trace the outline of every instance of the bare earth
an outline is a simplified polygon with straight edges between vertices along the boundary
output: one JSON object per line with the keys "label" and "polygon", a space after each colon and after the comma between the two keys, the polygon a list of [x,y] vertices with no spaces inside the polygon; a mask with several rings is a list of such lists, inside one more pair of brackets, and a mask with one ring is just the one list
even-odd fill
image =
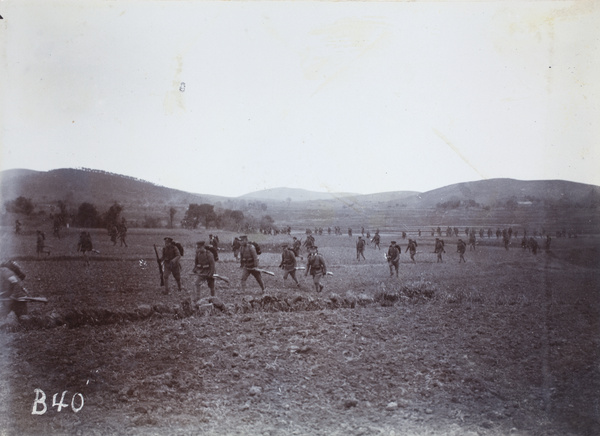
{"label": "bare earth", "polygon": [[[162,295],[151,244],[161,242],[161,234],[132,231],[129,248],[113,247],[104,232],[93,235],[98,254],[87,268],[74,251],[76,231],[52,242],[54,254],[42,259],[30,255],[35,243],[33,234],[15,242],[12,235],[3,234],[3,241],[11,240],[27,274],[26,282],[32,294],[49,298],[48,305],[30,304],[30,314],[17,326],[5,326],[0,333],[2,434],[70,434],[93,435],[132,434],[289,435],[600,435],[600,350],[598,237],[554,239],[551,252],[540,251],[536,256],[514,243],[507,252],[496,239],[483,239],[475,251],[466,251],[467,264],[459,264],[455,238],[446,238],[445,263],[436,264],[431,237],[420,238],[416,264],[412,264],[407,253],[401,255],[400,278],[391,278],[383,254],[393,236],[405,250],[407,244],[396,235],[383,235],[381,252],[368,245],[365,262],[356,262],[353,237],[317,236],[317,242],[334,276],[324,279],[325,291],[315,294],[309,277],[301,276],[302,288],[282,279],[278,244],[290,236],[263,237],[261,265],[277,276],[263,276],[268,290],[263,294],[250,276],[246,294],[239,289],[240,270],[230,251],[223,251],[216,270],[233,281],[230,286],[218,281],[216,299],[209,299],[206,284],[196,295],[191,272],[194,241],[206,236],[181,232],[176,236],[186,247],[183,273],[185,292]],[[82,408],[75,413],[70,401],[77,392],[86,400]],[[45,392],[47,411],[40,415],[41,402],[35,403],[37,388]],[[52,407],[54,393],[58,403],[64,390],[66,407]]]}

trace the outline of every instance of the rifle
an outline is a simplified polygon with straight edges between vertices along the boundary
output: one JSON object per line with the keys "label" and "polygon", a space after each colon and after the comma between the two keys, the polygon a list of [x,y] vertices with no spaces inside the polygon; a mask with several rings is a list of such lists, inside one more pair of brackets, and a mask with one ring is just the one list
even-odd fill
{"label": "rifle", "polygon": [[249,271],[254,271],[261,272],[272,276],[276,276],[275,275],[274,273],[263,269],[255,268],[248,268]]}
{"label": "rifle", "polygon": [[[208,278],[213,278],[218,279],[224,281],[229,284],[230,282],[230,281],[227,277],[219,275],[220,274],[214,274],[211,276],[204,276]],[[200,275],[201,277],[201,274],[191,272],[190,275]]]}
{"label": "rifle", "polygon": [[6,298],[0,299],[0,301],[7,301],[26,302],[37,302],[48,303],[47,299],[43,297],[35,297],[23,296],[25,297],[10,298]]}
{"label": "rifle", "polygon": [[154,249],[156,256],[156,258],[158,265],[160,276],[160,286],[164,286],[164,281],[162,264],[160,260],[160,256],[159,256],[156,244],[154,244]]}

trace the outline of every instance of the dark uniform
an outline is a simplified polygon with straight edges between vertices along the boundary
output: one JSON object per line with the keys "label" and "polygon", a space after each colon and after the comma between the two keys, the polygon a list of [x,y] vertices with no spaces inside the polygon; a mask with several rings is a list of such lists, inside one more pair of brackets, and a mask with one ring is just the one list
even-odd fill
{"label": "dark uniform", "polygon": [[361,236],[359,236],[356,244],[356,248],[357,260],[360,261],[360,260],[361,255],[364,260],[366,260],[366,259],[364,255],[365,241]]}
{"label": "dark uniform", "polygon": [[436,238],[435,243],[435,247],[434,251],[437,255],[437,263],[443,262],[442,255],[442,253],[445,253],[444,246],[444,242],[442,239]]}
{"label": "dark uniform", "polygon": [[378,230],[373,237],[372,240],[372,241],[375,245],[375,248],[380,249],[380,236]]}
{"label": "dark uniform", "polygon": [[37,231],[36,252],[38,256],[41,254],[45,253],[50,256],[50,251],[45,249],[45,235],[43,231],[37,230]]}
{"label": "dark uniform", "polygon": [[87,252],[93,250],[93,246],[90,233],[84,231],[80,233],[79,243],[78,241],[77,251],[82,253],[86,265],[89,265],[89,259],[87,256]]}
{"label": "dark uniform", "polygon": [[410,253],[410,257],[413,262],[415,262],[415,258],[414,257],[416,253],[418,244],[417,243],[415,240],[409,239],[408,245],[406,251],[408,251]]}
{"label": "dark uniform", "polygon": [[241,245],[240,241],[238,237],[235,237],[233,240],[232,244],[232,248],[235,259],[238,260],[239,254],[240,249]]}
{"label": "dark uniform", "polygon": [[399,264],[401,249],[396,245],[396,241],[391,241],[391,244],[388,249],[386,257],[389,265],[390,276],[394,276],[394,269],[396,277],[398,277],[399,271]]}
{"label": "dark uniform", "polygon": [[315,288],[316,292],[321,292],[324,286],[320,284],[321,278],[327,273],[326,266],[323,256],[319,254],[317,250],[319,248],[316,246],[312,246],[307,261],[306,271],[305,276],[310,273],[313,277],[313,281]]}
{"label": "dark uniform", "polygon": [[295,237],[293,237],[293,242],[292,249],[296,257],[297,257],[300,255],[301,245],[301,241],[299,240]]}
{"label": "dark uniform", "polygon": [[459,263],[464,262],[466,262],[464,255],[466,251],[466,246],[465,242],[461,239],[459,239],[457,243],[457,252],[460,254]]}
{"label": "dark uniform", "polygon": [[536,255],[539,247],[537,241],[532,237],[530,237],[529,240],[529,246],[533,254]]}
{"label": "dark uniform", "polygon": [[243,271],[241,279],[241,287],[244,292],[246,288],[246,281],[250,274],[253,276],[263,291],[265,290],[265,286],[263,283],[260,271],[255,270],[258,266],[259,260],[254,246],[248,243],[247,236],[241,236],[240,239],[241,243],[240,256],[240,260]]}
{"label": "dark uniform", "polygon": [[287,280],[288,275],[292,277],[297,286],[300,287],[300,285],[296,277],[296,267],[297,263],[296,260],[296,256],[293,250],[289,248],[288,244],[283,244],[282,260],[279,266],[284,272],[283,279]]}
{"label": "dark uniform", "polygon": [[215,260],[213,255],[210,251],[206,249],[204,240],[197,242],[197,247],[193,272],[197,275],[196,284],[196,290],[199,295],[200,291],[200,288],[203,282],[206,281],[210,290],[211,296],[215,296],[215,282],[214,275],[216,271],[215,268]]}
{"label": "dark uniform", "polygon": [[165,294],[169,294],[169,287],[168,280],[170,275],[173,275],[177,283],[178,289],[180,292],[182,289],[180,272],[181,268],[180,263],[181,254],[177,246],[173,243],[173,239],[168,237],[164,237],[165,245],[162,250],[162,256],[160,260],[163,262],[163,279],[165,288],[163,292]]}

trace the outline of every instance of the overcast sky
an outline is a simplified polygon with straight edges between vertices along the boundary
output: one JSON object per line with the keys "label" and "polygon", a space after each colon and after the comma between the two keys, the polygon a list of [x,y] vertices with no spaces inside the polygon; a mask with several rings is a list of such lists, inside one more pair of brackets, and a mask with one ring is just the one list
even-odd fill
{"label": "overcast sky", "polygon": [[0,96],[0,169],[23,168],[42,170],[85,167],[123,174],[191,192],[231,196],[281,186],[321,191],[368,193],[401,190],[427,191],[453,183],[499,177],[527,180],[560,179],[600,185],[600,2],[438,2],[416,3],[244,2],[110,1],[62,2],[6,0],[0,2]]}

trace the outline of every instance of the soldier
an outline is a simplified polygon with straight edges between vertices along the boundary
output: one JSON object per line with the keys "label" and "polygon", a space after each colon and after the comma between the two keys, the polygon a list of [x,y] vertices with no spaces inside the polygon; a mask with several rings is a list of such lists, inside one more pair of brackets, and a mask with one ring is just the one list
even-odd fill
{"label": "soldier", "polygon": [[80,234],[79,243],[78,241],[77,250],[78,252],[82,252],[83,258],[86,264],[89,265],[89,259],[87,256],[87,251],[93,251],[93,246],[90,233],[83,230]]}
{"label": "soldier", "polygon": [[508,233],[509,232],[504,232],[503,235],[503,242],[505,250],[509,251],[510,237]]}
{"label": "soldier", "polygon": [[436,238],[435,243],[435,247],[434,251],[437,255],[437,263],[443,262],[442,255],[442,253],[445,253],[444,246],[444,242],[441,238]]}
{"label": "soldier", "polygon": [[301,245],[301,241],[299,240],[295,237],[293,237],[292,249],[296,257],[297,257],[300,255]]}
{"label": "soldier", "polygon": [[37,230],[37,231],[36,252],[39,258],[39,255],[45,253],[49,256],[50,255],[50,251],[46,249],[45,248],[45,234],[42,230]]}
{"label": "soldier", "polygon": [[396,277],[398,277],[399,267],[399,257],[401,252],[399,248],[396,244],[396,241],[391,241],[386,257],[389,265],[390,275],[392,278],[394,274],[394,268]]}
{"label": "soldier", "polygon": [[292,277],[293,281],[296,283],[297,287],[301,287],[296,277],[296,257],[295,252],[291,249],[287,243],[282,244],[283,249],[282,254],[282,259],[279,267],[284,270],[283,281],[287,280],[288,275]]}
{"label": "soldier", "polygon": [[374,235],[372,239],[372,241],[375,245],[374,249],[375,248],[380,249],[380,235],[378,230],[377,230]]}
{"label": "soldier", "polygon": [[476,238],[475,231],[472,229],[469,234],[469,250],[475,250],[476,242]]}
{"label": "soldier", "polygon": [[19,220],[16,220],[15,223],[15,232],[16,234],[20,234],[21,230],[21,224]]}
{"label": "soldier", "polygon": [[529,246],[528,241],[526,236],[523,236],[522,240],[521,241],[521,247],[523,250],[528,249],[529,249]]}
{"label": "soldier", "polygon": [[0,316],[4,317],[13,311],[17,317],[27,314],[27,306],[26,302],[20,302],[16,300],[29,295],[22,282],[25,278],[25,274],[21,270],[18,264],[12,261],[0,263]]}
{"label": "soldier", "polygon": [[363,238],[360,235],[356,243],[356,247],[357,261],[360,261],[360,255],[365,261],[366,259],[364,255],[365,242]]}
{"label": "soldier", "polygon": [[318,252],[318,246],[312,246],[309,252],[307,263],[305,276],[310,273],[313,277],[313,281],[315,288],[316,292],[321,292],[323,289],[323,285],[319,284],[321,279],[327,272],[325,262],[323,257]]}
{"label": "soldier", "polygon": [[245,234],[240,237],[241,246],[240,253],[240,266],[243,270],[241,281],[241,285],[242,291],[245,291],[247,278],[251,275],[255,278],[261,289],[263,292],[265,290],[265,286],[263,283],[261,273],[254,268],[258,268],[259,260],[255,247],[251,244],[248,243],[248,238]]}
{"label": "soldier", "polygon": [[234,237],[232,244],[232,248],[234,256],[235,259],[238,260],[240,248],[241,246],[240,240],[238,237]]}
{"label": "soldier", "polygon": [[162,256],[159,260],[163,262],[163,266],[164,294],[168,294],[170,292],[169,287],[169,277],[171,274],[175,278],[179,291],[182,290],[180,273],[181,267],[180,263],[181,253],[171,237],[164,237],[164,246],[162,250]]}
{"label": "soldier", "polygon": [[205,241],[199,241],[197,244],[193,273],[197,275],[196,283],[195,284],[197,293],[200,294],[200,288],[203,282],[206,281],[209,288],[211,296],[215,296],[215,280],[214,276],[215,272],[215,260],[213,255],[210,251],[206,249]]}
{"label": "soldier", "polygon": [[457,252],[460,254],[459,263],[461,263],[461,261],[466,263],[464,256],[466,250],[466,246],[465,242],[461,239],[458,239],[457,246]]}
{"label": "soldier", "polygon": [[350,228],[348,228],[348,236],[351,237],[352,237],[352,229]]}
{"label": "soldier", "polygon": [[209,245],[211,245],[216,249],[214,250],[218,250],[219,239],[217,235],[213,236],[212,234],[210,235],[209,236]]}
{"label": "soldier", "polygon": [[113,225],[110,226],[109,230],[109,234],[111,242],[113,242],[113,246],[115,246],[117,242],[118,235],[118,231],[117,226],[113,224]]}
{"label": "soldier", "polygon": [[551,242],[551,237],[548,233],[546,236],[545,246],[545,250],[548,251],[550,250]]}
{"label": "soldier", "polygon": [[124,218],[123,218],[121,222],[117,227],[118,236],[120,241],[120,244],[121,248],[124,244],[126,248],[127,247],[128,247],[126,242],[127,230],[126,222]]}
{"label": "soldier", "polygon": [[537,255],[538,245],[537,241],[533,238],[535,237],[530,237],[529,240],[529,246],[531,250],[534,255]]}
{"label": "soldier", "polygon": [[414,257],[416,253],[418,244],[417,243],[415,240],[411,239],[409,239],[408,245],[406,251],[404,252],[408,252],[410,253],[410,257],[413,263],[415,263],[416,262]]}

